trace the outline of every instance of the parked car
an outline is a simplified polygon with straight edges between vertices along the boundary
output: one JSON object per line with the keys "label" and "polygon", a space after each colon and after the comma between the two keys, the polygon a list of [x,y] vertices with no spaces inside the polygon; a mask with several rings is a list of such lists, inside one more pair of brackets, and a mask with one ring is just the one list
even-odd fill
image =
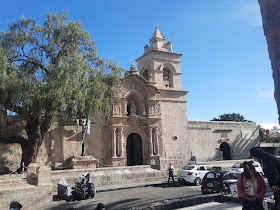
{"label": "parked car", "polygon": [[[237,171],[241,173],[244,171],[242,163],[237,163],[235,164],[230,168],[227,170]],[[258,172],[262,175],[264,175],[262,168],[260,163],[256,161],[251,161],[254,163],[252,163],[256,170]]]}
{"label": "parked car", "polygon": [[200,185],[202,180],[206,173],[213,169],[212,166],[206,165],[187,165],[181,168],[180,168],[177,174],[178,181],[184,181],[188,183],[193,183],[196,185]]}
{"label": "parked car", "polygon": [[233,184],[236,183],[237,183],[238,176],[240,175],[240,172],[236,171],[211,171],[207,173],[206,174],[202,180],[201,187],[201,191],[203,195],[212,193],[223,192],[225,193],[228,192],[228,186]]}

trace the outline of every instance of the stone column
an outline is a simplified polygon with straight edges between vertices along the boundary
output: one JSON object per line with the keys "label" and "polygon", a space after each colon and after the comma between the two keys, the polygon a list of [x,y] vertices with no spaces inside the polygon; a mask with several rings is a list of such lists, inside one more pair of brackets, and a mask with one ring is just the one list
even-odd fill
{"label": "stone column", "polygon": [[123,104],[124,108],[123,106],[123,112],[126,117],[128,113],[127,112],[127,101],[124,101]]}
{"label": "stone column", "polygon": [[142,116],[145,116],[146,115],[145,102],[142,104]]}
{"label": "stone column", "polygon": [[112,157],[117,157],[116,154],[116,129],[114,126],[112,129]]}
{"label": "stone column", "polygon": [[123,132],[124,128],[120,128],[120,156],[123,157],[124,157],[123,149],[124,145],[123,146],[124,138]]}
{"label": "stone column", "polygon": [[153,128],[149,128],[149,139],[150,149],[149,147],[150,151],[148,152],[150,152],[150,156],[153,156]]}
{"label": "stone column", "polygon": [[116,128],[116,156],[118,157],[120,153],[120,144],[119,146],[120,142],[120,135],[119,128]]}
{"label": "stone column", "polygon": [[158,133],[158,128],[154,128],[155,137],[154,142],[155,140],[155,152],[154,150],[155,154],[155,155],[159,155],[159,148]]}

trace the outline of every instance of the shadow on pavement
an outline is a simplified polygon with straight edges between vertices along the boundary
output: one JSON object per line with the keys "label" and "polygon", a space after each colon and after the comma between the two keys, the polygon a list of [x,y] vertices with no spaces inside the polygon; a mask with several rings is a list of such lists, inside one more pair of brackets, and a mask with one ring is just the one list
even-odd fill
{"label": "shadow on pavement", "polygon": [[172,183],[169,184],[167,183],[154,184],[146,185],[143,187],[152,187],[167,188],[180,187],[191,186],[195,186],[194,184],[188,183],[184,183],[178,182],[174,184]]}

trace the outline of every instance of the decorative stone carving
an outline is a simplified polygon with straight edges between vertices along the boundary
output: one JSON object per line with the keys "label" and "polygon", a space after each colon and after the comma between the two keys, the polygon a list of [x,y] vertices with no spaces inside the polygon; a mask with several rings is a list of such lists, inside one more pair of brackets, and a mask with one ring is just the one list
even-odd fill
{"label": "decorative stone carving", "polygon": [[136,104],[135,106],[134,101],[132,101],[130,107],[130,115],[132,116],[136,116]]}
{"label": "decorative stone carving", "polygon": [[149,114],[151,115],[155,115],[156,113],[156,109],[155,105],[151,105],[149,109]]}
{"label": "decorative stone carving", "polygon": [[113,109],[114,113],[120,114],[118,113],[121,113],[121,105],[119,104],[115,105],[114,106],[114,111]]}

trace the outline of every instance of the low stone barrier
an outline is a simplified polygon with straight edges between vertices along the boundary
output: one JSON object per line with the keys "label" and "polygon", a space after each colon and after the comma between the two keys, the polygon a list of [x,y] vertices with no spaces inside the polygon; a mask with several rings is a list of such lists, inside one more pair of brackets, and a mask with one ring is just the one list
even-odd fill
{"label": "low stone barrier", "polygon": [[228,160],[214,161],[210,161],[198,163],[196,164],[205,164],[215,166],[219,166],[224,170],[226,170],[230,168],[236,163],[243,163],[245,161],[252,161],[252,159],[244,159],[242,160]]}
{"label": "low stone barrier", "polygon": [[154,169],[150,167],[150,165],[145,166],[141,165],[141,166],[117,167],[100,168],[88,169],[82,169],[62,170],[52,171],[51,173],[53,188],[54,191],[57,191],[57,183],[63,176],[67,181],[67,182],[70,187],[74,186],[74,181],[81,176],[90,173],[92,180],[97,188],[101,187],[132,184],[151,182],[166,181],[168,177],[167,171],[163,171]]}
{"label": "low stone barrier", "polygon": [[49,184],[50,185],[39,186],[41,187],[25,184],[27,185],[23,185],[19,188],[20,187],[16,188],[16,185],[10,187],[6,189],[1,188],[0,193],[0,209],[9,209],[9,205],[11,201],[16,200],[20,202],[23,206],[23,210],[29,210],[38,209],[41,207],[48,205],[52,200],[53,187]]}

